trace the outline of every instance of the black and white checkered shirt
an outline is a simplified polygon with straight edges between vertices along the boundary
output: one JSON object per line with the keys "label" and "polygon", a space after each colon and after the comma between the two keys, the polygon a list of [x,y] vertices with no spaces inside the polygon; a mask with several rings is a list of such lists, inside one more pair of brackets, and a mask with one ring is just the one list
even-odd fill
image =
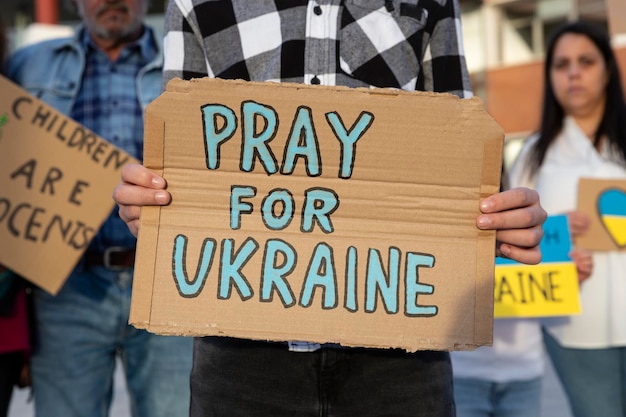
{"label": "black and white checkered shirt", "polygon": [[452,93],[464,98],[472,96],[463,50],[459,8],[456,0],[170,0],[166,14],[165,33],[165,81],[177,77],[185,79],[205,76],[256,81],[276,81],[356,87],[373,86]]}
{"label": "black and white checkered shirt", "polygon": [[[374,86],[451,93],[467,99],[472,96],[462,45],[458,0],[180,0],[170,0],[166,14],[164,46],[165,55],[164,82],[176,77],[187,79],[210,76],[222,78],[360,87]],[[319,344],[303,342],[289,342],[290,349],[296,351],[311,351],[319,348]]]}

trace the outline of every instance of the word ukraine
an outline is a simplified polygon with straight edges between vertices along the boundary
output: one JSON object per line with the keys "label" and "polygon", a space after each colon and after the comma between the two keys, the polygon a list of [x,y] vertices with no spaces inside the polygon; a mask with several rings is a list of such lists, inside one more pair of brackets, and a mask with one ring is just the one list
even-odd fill
{"label": "word ukraine", "polygon": [[[289,278],[299,262],[298,248],[283,239],[271,238],[260,244],[254,237],[245,238],[238,246],[234,239],[224,239],[220,242],[207,236],[202,243],[198,262],[193,278],[187,272],[189,236],[178,234],[173,241],[172,275],[180,297],[195,298],[202,292],[215,260],[220,261],[217,270],[217,299],[230,300],[235,290],[243,302],[252,299],[257,288],[259,302],[280,302],[286,308],[298,305],[305,308],[312,306],[316,290],[322,291],[321,308],[327,310],[338,308],[341,303],[346,310],[354,312],[360,309],[357,295],[359,256],[357,248],[351,245],[339,252],[326,242],[317,242],[309,256],[302,284],[295,292]],[[318,177],[323,173],[320,146],[311,108],[302,105],[296,109],[283,150],[281,164],[270,144],[278,133],[279,115],[271,106],[251,101],[243,101],[239,120],[235,111],[223,104],[209,104],[202,106],[203,138],[207,170],[217,170],[220,166],[220,148],[240,131],[242,141],[239,165],[240,172],[253,172],[258,162],[267,175],[291,175],[302,160],[308,177]],[[372,313],[378,309],[379,297],[387,314],[396,314],[402,309],[406,316],[432,316],[437,314],[437,306],[418,304],[418,295],[434,293],[434,286],[419,282],[419,267],[434,268],[435,258],[429,254],[408,252],[403,255],[398,248],[390,247],[386,266],[380,250],[371,247],[367,250],[365,266],[363,308],[365,312]],[[260,215],[266,229],[277,232],[286,229],[298,214],[300,234],[312,233],[316,227],[327,236],[335,231],[331,216],[339,209],[340,199],[335,190],[313,186],[304,191],[302,206],[298,211],[293,194],[289,189],[277,187],[269,191],[260,204]],[[374,114],[363,110],[348,129],[337,112],[325,113],[325,120],[340,146],[338,178],[348,181],[352,176],[357,158],[357,144],[364,136],[374,121]],[[243,217],[254,214],[257,186],[236,184],[230,186],[228,226],[232,230],[245,230]],[[242,270],[257,256],[262,259],[256,272],[260,278],[258,288],[253,285]],[[342,256],[344,297],[339,296],[337,256]],[[404,303],[400,306],[401,281],[404,285]]]}

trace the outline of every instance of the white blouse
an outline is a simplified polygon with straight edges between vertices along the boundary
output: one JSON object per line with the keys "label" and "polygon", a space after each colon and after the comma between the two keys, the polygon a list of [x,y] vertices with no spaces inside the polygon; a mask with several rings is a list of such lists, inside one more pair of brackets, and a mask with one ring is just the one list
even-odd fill
{"label": "white blouse", "polygon": [[[574,211],[577,207],[578,178],[626,179],[626,164],[615,162],[623,159],[619,156],[614,154],[605,146],[601,153],[597,152],[589,138],[588,139],[572,118],[566,117],[562,131],[547,151],[544,161],[534,181],[528,179],[525,171],[529,152],[537,137],[530,138],[524,145],[509,174],[510,187],[525,186],[536,189],[539,194],[542,207],[550,214],[558,214]],[[594,252],[593,257],[594,268],[591,277],[582,283],[580,291],[582,313],[578,315],[550,318],[543,321],[547,329],[564,347],[589,349],[626,346],[626,251]]]}

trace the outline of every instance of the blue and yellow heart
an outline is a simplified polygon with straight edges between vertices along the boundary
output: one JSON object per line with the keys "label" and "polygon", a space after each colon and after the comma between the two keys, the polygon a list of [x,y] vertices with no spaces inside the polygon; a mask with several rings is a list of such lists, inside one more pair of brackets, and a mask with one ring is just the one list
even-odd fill
{"label": "blue and yellow heart", "polygon": [[618,247],[622,248],[626,246],[626,191],[619,189],[608,189],[600,193],[598,200],[598,208],[601,221],[607,231]]}

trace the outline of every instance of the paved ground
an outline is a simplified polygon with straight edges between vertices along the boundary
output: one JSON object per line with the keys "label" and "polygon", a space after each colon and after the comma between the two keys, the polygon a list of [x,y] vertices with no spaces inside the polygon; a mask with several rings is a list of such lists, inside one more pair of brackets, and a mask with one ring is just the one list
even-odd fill
{"label": "paved ground", "polygon": [[[571,413],[567,404],[561,387],[550,364],[549,359],[546,359],[547,364],[546,375],[543,386],[542,410],[541,417],[571,417]],[[116,387],[114,391],[114,398],[111,413],[111,417],[130,417],[128,403],[128,399],[125,389],[123,374],[118,365],[118,370],[116,373]],[[16,390],[15,394],[8,417],[33,417],[34,413],[32,405],[28,400],[28,392],[24,390]]]}

